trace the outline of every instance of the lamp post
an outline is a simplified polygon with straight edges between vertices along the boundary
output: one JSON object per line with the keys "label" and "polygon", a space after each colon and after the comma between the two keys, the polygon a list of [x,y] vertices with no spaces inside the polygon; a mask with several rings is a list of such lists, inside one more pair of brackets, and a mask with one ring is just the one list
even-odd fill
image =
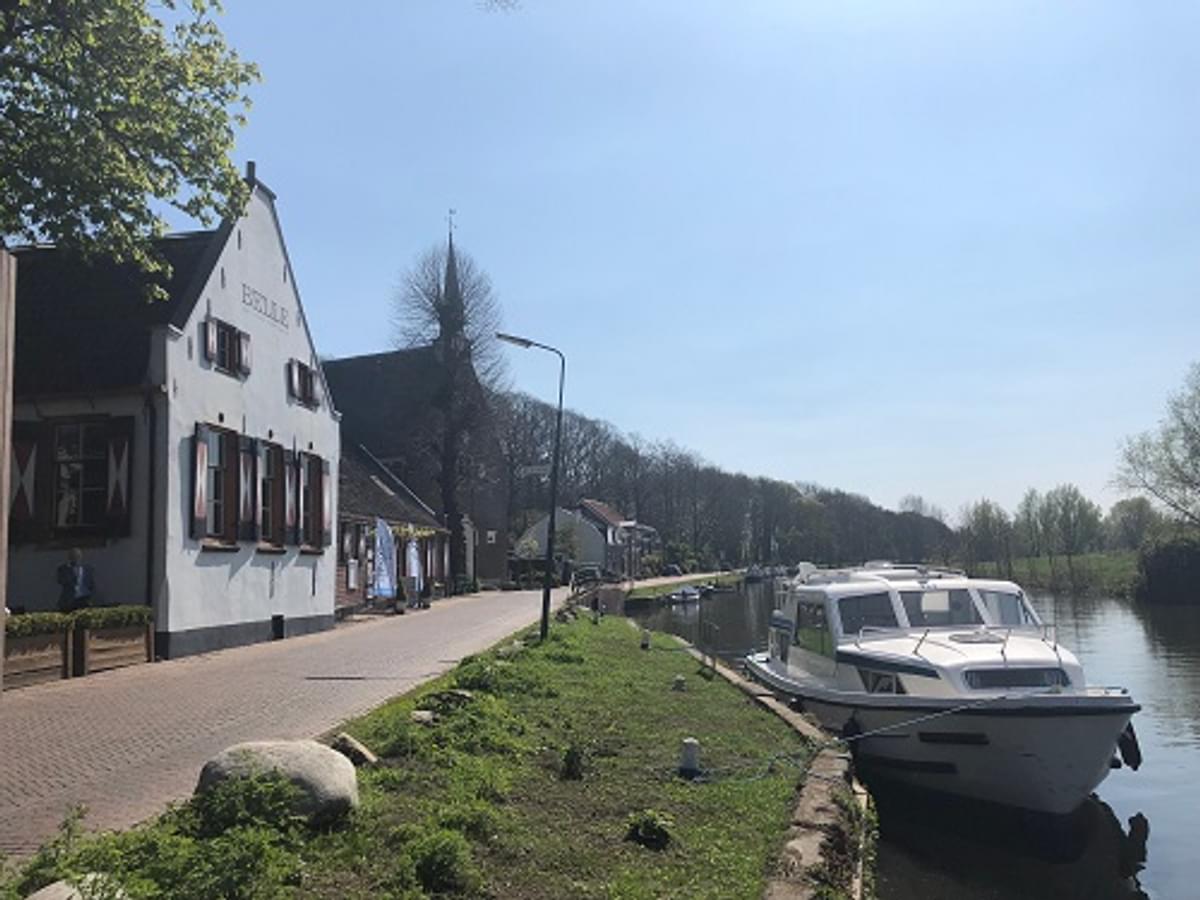
{"label": "lamp post", "polygon": [[551,464],[549,494],[549,512],[546,547],[546,567],[543,586],[542,613],[540,627],[540,640],[544,642],[548,636],[551,586],[554,567],[554,552],[556,521],[556,506],[563,404],[563,393],[565,378],[565,355],[554,347],[525,338],[503,333],[496,333],[497,339],[524,349],[537,348],[556,354],[560,361],[560,370],[558,388],[558,400],[553,453]]}

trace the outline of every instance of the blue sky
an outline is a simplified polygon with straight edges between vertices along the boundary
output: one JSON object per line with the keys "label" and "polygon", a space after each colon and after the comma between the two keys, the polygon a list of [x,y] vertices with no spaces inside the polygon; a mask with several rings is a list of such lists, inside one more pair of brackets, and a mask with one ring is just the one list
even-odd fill
{"label": "blue sky", "polygon": [[[567,405],[652,440],[669,439],[726,468],[841,487],[889,506],[913,491],[955,514],[962,504],[986,495],[1012,509],[1025,489],[1072,481],[1105,506],[1118,497],[1109,486],[1121,437],[1155,425],[1167,396],[1200,353],[1200,182],[1197,178],[1200,7],[1192,4],[1060,3],[584,3],[526,0],[512,13],[490,13],[471,0],[324,5],[230,0],[221,24],[233,46],[264,69],[236,156],[257,159],[260,177],[274,189],[309,319],[322,354],[342,356],[389,348],[391,297],[404,267],[444,234],[447,208],[458,209],[458,241],[492,276],[508,329],[559,346],[568,356]],[[553,357],[513,349],[510,354],[513,386],[550,400],[557,375]]]}

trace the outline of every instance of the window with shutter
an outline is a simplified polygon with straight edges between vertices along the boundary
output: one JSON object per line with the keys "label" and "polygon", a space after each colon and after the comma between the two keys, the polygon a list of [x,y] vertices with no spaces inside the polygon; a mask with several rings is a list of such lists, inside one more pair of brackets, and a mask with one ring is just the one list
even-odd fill
{"label": "window with shutter", "polygon": [[230,375],[248,375],[250,371],[250,336],[229,323],[209,316],[204,322],[206,351],[205,357],[214,369]]}
{"label": "window with shutter", "polygon": [[284,541],[289,544],[300,544],[297,511],[297,491],[298,485],[296,461],[296,454],[290,450],[283,450],[284,515]]}
{"label": "window with shutter", "polygon": [[264,441],[258,441],[259,473],[259,540],[266,544],[281,546],[284,542],[284,494],[283,471],[283,448],[276,444]]}
{"label": "window with shutter", "polygon": [[237,541],[240,503],[239,488],[239,466],[241,455],[239,451],[238,435],[228,430],[197,422],[193,444],[193,491],[192,536],[198,539],[206,539],[225,544],[232,544]]}

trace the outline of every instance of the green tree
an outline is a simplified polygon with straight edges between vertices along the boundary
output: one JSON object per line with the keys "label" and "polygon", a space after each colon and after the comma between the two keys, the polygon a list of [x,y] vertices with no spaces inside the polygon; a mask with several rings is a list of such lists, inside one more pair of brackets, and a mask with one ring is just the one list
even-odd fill
{"label": "green tree", "polygon": [[1063,484],[1046,493],[1044,502],[1055,511],[1057,547],[1066,558],[1072,586],[1077,585],[1073,558],[1096,547],[1102,535],[1101,523],[1102,515],[1100,508],[1084,496],[1074,484]]}
{"label": "green tree", "polygon": [[1136,550],[1148,539],[1157,536],[1163,525],[1163,517],[1147,498],[1140,496],[1121,500],[1114,503],[1104,521],[1103,525],[1106,547],[1115,550]]}
{"label": "green tree", "polygon": [[1014,519],[1014,531],[1018,555],[1031,558],[1040,557],[1043,547],[1043,537],[1039,513],[1042,502],[1041,496],[1036,489],[1031,488],[1026,491],[1019,504]]}
{"label": "green tree", "polygon": [[1143,433],[1129,439],[1124,446],[1116,481],[1123,488],[1152,497],[1186,522],[1194,526],[1200,526],[1200,362],[1192,364],[1181,389],[1168,398],[1166,413],[1157,430]]}
{"label": "green tree", "polygon": [[155,16],[146,0],[0,0],[0,240],[50,241],[136,263],[150,270],[166,268],[146,241],[167,228],[155,205],[169,205],[204,223],[240,213],[247,189],[230,157],[236,128],[244,124],[249,102],[245,89],[258,78],[258,70],[228,47],[213,18],[220,9],[218,0],[158,0]]}

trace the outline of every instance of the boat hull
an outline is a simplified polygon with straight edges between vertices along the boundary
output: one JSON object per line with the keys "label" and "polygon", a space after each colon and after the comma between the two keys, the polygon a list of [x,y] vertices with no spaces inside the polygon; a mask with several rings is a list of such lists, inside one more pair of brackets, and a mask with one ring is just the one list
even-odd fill
{"label": "boat hull", "polygon": [[860,694],[829,690],[789,679],[762,662],[747,661],[751,672],[761,681],[799,701],[828,730],[848,739],[858,767],[869,777],[885,778],[905,785],[1055,815],[1069,814],[1093,792],[1110,770],[1118,739],[1138,707],[1125,695],[1082,695],[1007,697],[972,702],[969,698],[930,698]]}

